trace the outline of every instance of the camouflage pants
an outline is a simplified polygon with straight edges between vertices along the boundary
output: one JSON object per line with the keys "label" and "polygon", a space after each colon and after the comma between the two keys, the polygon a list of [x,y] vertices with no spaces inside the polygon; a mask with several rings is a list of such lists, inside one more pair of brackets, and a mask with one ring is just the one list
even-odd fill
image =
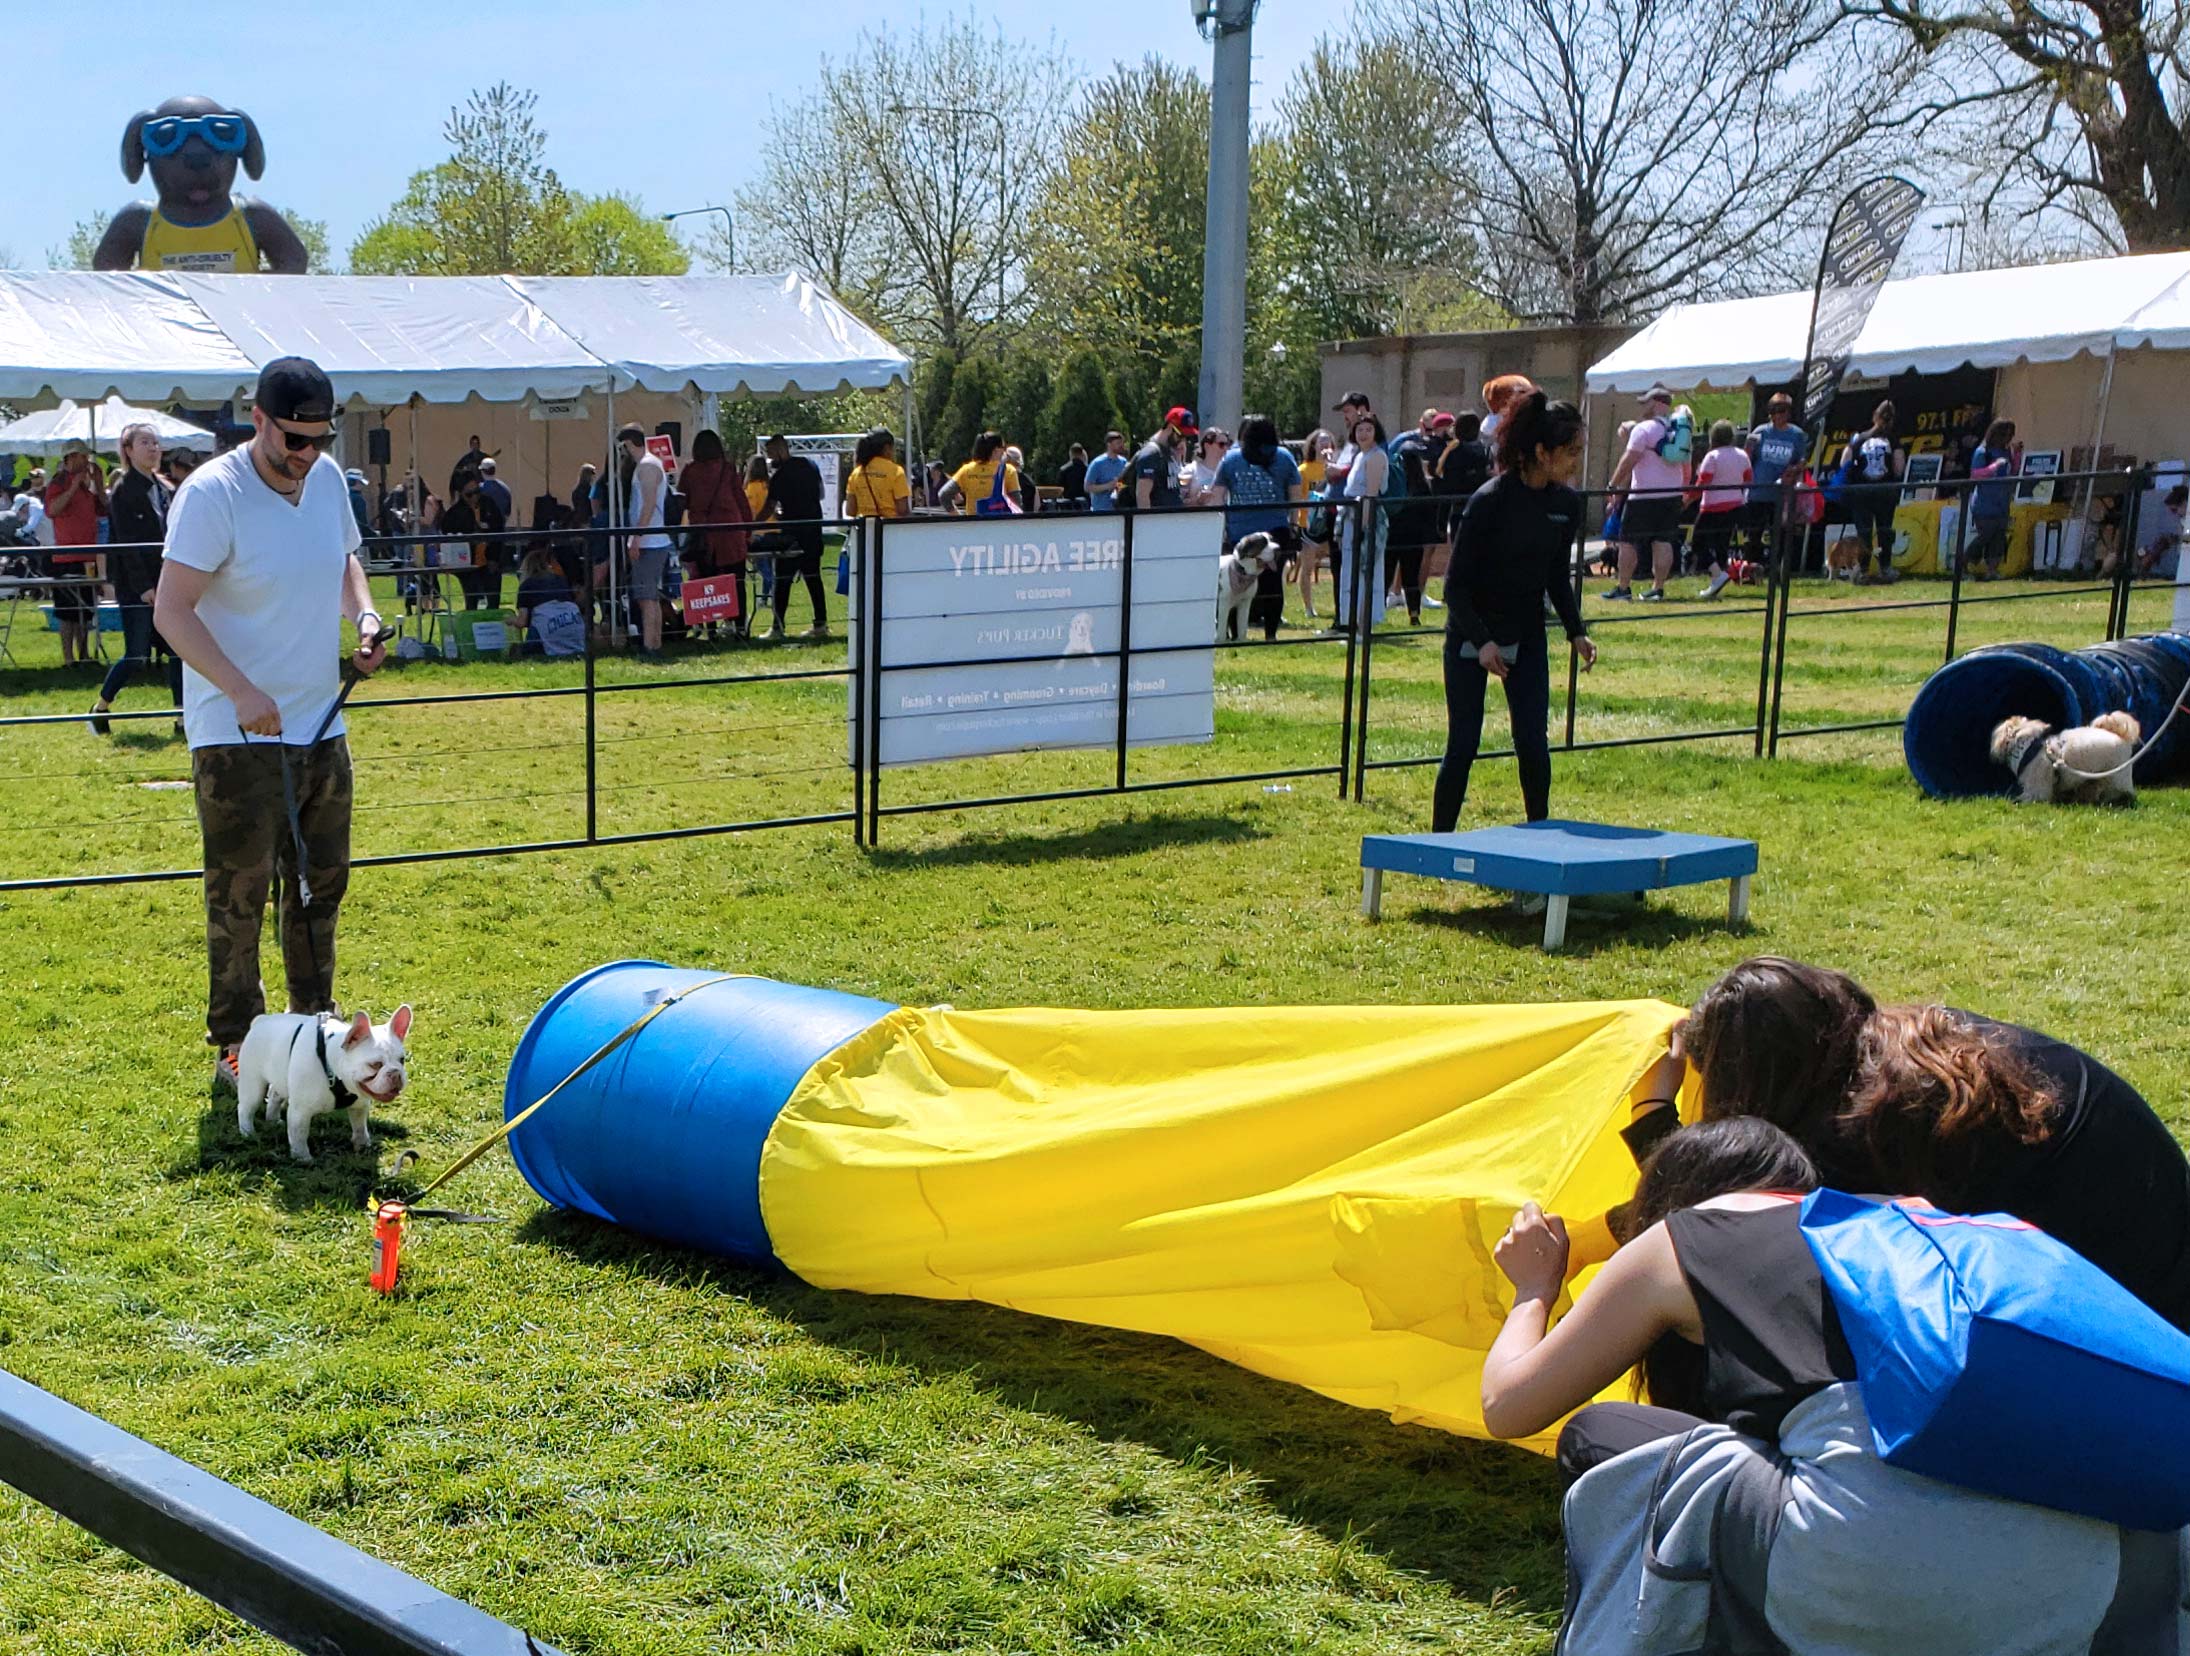
{"label": "camouflage pants", "polygon": [[278,879],[280,932],[290,1012],[333,1010],[336,917],[349,876],[352,778],[346,739],[336,737],[313,746],[287,748],[297,799],[311,899],[308,909],[297,902],[295,852],[285,810],[280,746],[272,741],[203,747],[191,753],[196,804],[202,832],[209,982],[208,1039],[218,1047],[241,1041],[253,1018],[266,1009],[259,967],[260,940],[269,893]]}

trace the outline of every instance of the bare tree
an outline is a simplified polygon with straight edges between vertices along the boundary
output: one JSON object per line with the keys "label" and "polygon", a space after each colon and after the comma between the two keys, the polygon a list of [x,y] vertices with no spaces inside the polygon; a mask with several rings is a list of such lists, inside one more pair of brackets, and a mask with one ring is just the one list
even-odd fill
{"label": "bare tree", "polygon": [[1898,31],[1927,85],[1912,109],[1918,130],[1984,142],[1991,154],[1979,211],[2027,220],[2050,214],[2069,218],[2112,246],[2138,252],[2179,247],[2190,239],[2190,11],[2176,0],[1842,0],[1844,14],[1859,23],[1882,21]]}
{"label": "bare tree", "polygon": [[1834,0],[1756,0],[1739,19],[1653,0],[1385,0],[1386,23],[1443,77],[1467,149],[1474,190],[1463,202],[1483,255],[1483,286],[1520,319],[1588,322],[1634,316],[1682,298],[1801,285],[1840,171],[1854,178],[1885,170],[1902,157],[1902,134],[1890,114],[1908,76],[1894,42],[1868,25],[1847,26]]}
{"label": "bare tree", "polygon": [[[816,113],[855,193],[848,210],[880,243],[875,290],[882,318],[908,338],[958,352],[1022,309],[1027,240],[1021,231],[1048,168],[1068,102],[1070,77],[1062,58],[982,30],[969,20],[897,37],[882,32],[864,38],[849,61],[824,65]],[[778,139],[793,153],[805,147],[814,133],[772,121]]]}
{"label": "bare tree", "polygon": [[[749,268],[788,265],[818,278],[841,299],[875,321],[884,320],[891,286],[887,228],[872,199],[871,162],[845,147],[844,134],[832,117],[826,97],[816,94],[785,110],[771,110],[757,184],[736,194],[736,222],[746,242],[742,258]],[[718,225],[703,246],[703,255],[718,268],[729,268],[732,250]]]}

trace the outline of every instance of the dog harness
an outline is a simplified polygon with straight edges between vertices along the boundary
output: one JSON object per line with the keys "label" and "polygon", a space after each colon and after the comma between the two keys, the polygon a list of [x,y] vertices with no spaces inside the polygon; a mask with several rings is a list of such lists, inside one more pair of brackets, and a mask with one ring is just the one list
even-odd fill
{"label": "dog harness", "polygon": [[222,273],[256,273],[260,268],[259,248],[240,206],[232,206],[224,216],[206,225],[183,225],[169,219],[156,204],[150,212],[140,249],[139,264],[142,269],[168,269]]}
{"label": "dog harness", "polygon": [[2052,747],[2054,732],[2042,725],[2023,734],[2010,747],[2006,761],[2007,767],[2016,779],[2017,788],[2022,788],[2022,774],[2034,748],[2046,747],[2051,757],[2058,763],[2058,749]]}
{"label": "dog harness", "polygon": [[[315,1052],[329,1086],[337,1108],[347,1109],[355,1106],[358,1101],[356,1094],[335,1075],[328,1060],[326,1043],[327,1037],[324,1015],[314,1015]],[[300,1028],[293,1033],[290,1051],[292,1058],[296,1043],[303,1032]]]}

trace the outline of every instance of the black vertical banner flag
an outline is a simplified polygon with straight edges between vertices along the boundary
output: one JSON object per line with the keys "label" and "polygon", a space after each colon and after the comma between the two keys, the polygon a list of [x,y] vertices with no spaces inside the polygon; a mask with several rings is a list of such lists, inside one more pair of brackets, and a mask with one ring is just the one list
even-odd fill
{"label": "black vertical banner flag", "polygon": [[1923,191],[1905,180],[1889,175],[1871,179],[1851,191],[1840,203],[1829,229],[1820,263],[1804,367],[1802,424],[1815,437],[1849,365],[1854,345],[1895,262],[1905,238],[1926,199]]}

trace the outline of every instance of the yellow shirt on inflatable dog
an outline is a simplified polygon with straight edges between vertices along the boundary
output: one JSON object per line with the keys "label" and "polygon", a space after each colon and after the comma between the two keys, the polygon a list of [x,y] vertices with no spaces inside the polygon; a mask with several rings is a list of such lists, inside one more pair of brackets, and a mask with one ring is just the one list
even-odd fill
{"label": "yellow shirt on inflatable dog", "polygon": [[139,267],[220,273],[257,273],[261,266],[258,246],[241,208],[233,205],[226,215],[206,225],[183,225],[168,219],[156,205],[150,212],[140,251]]}

